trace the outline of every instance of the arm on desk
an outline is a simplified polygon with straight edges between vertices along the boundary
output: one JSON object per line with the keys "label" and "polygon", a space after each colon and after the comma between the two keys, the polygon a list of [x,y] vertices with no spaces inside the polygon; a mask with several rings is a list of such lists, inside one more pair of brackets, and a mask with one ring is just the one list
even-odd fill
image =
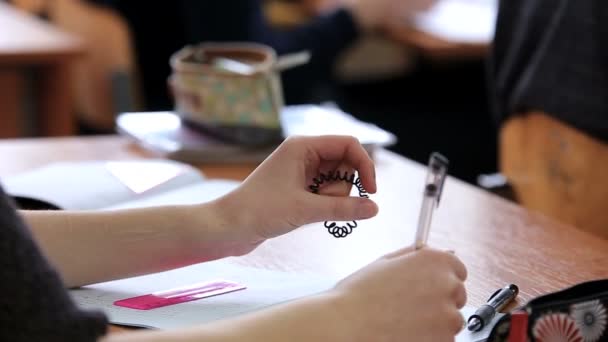
{"label": "arm on desk", "polygon": [[347,197],[350,189],[340,184],[320,188],[319,195],[311,193],[308,187],[319,173],[340,169],[359,172],[364,187],[372,194],[376,191],[373,162],[358,141],[352,137],[326,136],[325,137],[288,139],[233,192],[217,200],[203,204],[109,211],[69,212],[22,212],[39,244],[62,275],[67,285],[71,287],[161,271],[229,256],[246,254],[265,240],[284,234],[305,224],[327,220],[353,220],[369,218],[377,213],[378,208],[370,199]]}
{"label": "arm on desk", "polygon": [[255,244],[232,245],[222,228],[223,224],[219,216],[214,214],[215,202],[197,206],[173,206],[98,212],[94,211],[82,212],[21,211],[38,243],[52,263],[60,272],[67,286],[72,287],[157,272],[232,255],[243,254],[255,248]]}

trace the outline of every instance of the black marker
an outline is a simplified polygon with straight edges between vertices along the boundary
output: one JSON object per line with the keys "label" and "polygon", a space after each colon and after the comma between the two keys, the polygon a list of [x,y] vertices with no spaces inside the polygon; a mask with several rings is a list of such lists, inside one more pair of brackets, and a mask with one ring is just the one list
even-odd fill
{"label": "black marker", "polygon": [[488,299],[487,303],[476,310],[475,314],[474,314],[468,318],[467,325],[468,330],[473,331],[480,331],[486,324],[490,322],[497,312],[500,311],[516,297],[519,291],[517,285],[511,284],[498,290]]}

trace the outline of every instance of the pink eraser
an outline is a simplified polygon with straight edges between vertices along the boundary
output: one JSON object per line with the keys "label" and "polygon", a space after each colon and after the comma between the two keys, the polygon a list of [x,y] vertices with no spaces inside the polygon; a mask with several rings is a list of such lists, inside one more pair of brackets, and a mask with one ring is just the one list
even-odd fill
{"label": "pink eraser", "polygon": [[186,302],[236,291],[246,289],[246,286],[231,281],[221,280],[215,280],[209,282],[199,283],[149,294],[115,301],[113,305],[141,310],[148,310]]}

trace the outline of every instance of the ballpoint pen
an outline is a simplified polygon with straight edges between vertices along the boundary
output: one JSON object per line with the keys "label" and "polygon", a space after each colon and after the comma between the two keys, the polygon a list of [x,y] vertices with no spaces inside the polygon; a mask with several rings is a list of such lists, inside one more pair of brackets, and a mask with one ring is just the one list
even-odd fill
{"label": "ballpoint pen", "polygon": [[492,320],[496,313],[500,311],[513,300],[514,300],[518,293],[518,288],[515,284],[510,284],[501,289],[497,290],[488,300],[486,304],[477,309],[475,313],[471,316],[469,318],[467,322],[467,328],[471,331],[479,331]]}
{"label": "ballpoint pen", "polygon": [[430,156],[427,176],[423,193],[423,197],[419,219],[415,239],[415,249],[420,249],[426,245],[429,233],[434,208],[438,206],[441,196],[446,176],[449,163],[448,159],[438,153],[434,152]]}

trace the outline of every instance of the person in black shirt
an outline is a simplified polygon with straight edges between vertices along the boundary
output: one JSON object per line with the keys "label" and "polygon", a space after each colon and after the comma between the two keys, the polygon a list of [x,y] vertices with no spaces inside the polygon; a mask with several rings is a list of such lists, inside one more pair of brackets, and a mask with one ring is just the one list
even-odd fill
{"label": "person in black shirt", "polygon": [[496,104],[496,113],[500,121],[513,114],[536,110],[544,112],[601,140],[608,142],[608,26],[606,22],[608,15],[608,2],[601,0],[570,1],[566,0],[503,0],[500,5],[490,67],[492,95]]}
{"label": "person in black shirt", "polygon": [[368,198],[347,197],[349,188],[341,184],[324,184],[317,195],[308,190],[309,180],[319,173],[339,169],[358,172],[366,189],[373,194],[376,190],[373,163],[361,145],[353,137],[326,137],[288,139],[233,192],[215,201],[194,205],[93,212],[24,211],[21,219],[0,191],[0,341],[107,341],[281,341],[293,339],[311,341],[396,340],[406,336],[414,340],[451,341],[464,324],[459,309],[467,302],[463,282],[466,277],[466,268],[453,254],[425,248],[415,252],[405,249],[387,255],[345,279],[325,293],[235,318],[185,330],[158,332],[137,332],[104,336],[107,322],[103,314],[77,309],[63,286],[72,287],[160,271],[249,252],[268,239],[288,232],[304,224],[331,219],[342,220],[363,219],[375,216],[379,208]]}

